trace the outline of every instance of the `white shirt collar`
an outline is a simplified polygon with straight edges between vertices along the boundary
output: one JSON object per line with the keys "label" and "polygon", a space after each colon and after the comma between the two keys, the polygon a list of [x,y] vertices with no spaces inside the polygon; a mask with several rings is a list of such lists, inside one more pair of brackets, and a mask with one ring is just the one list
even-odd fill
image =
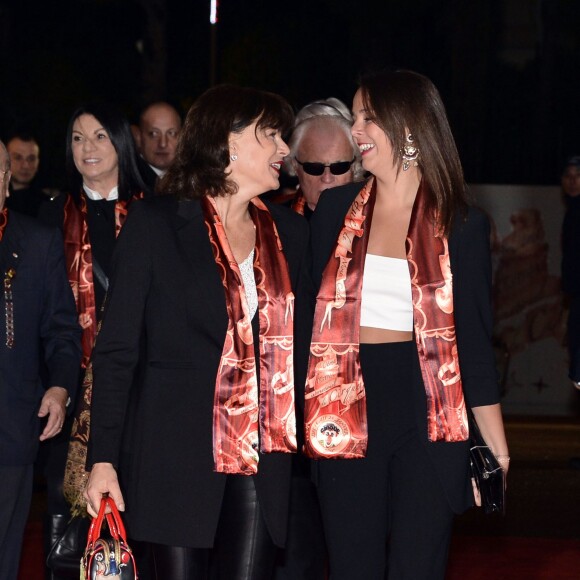
{"label": "white shirt collar", "polygon": [[165,175],[166,171],[167,170],[161,170],[150,164],[148,164],[151,168],[156,174],[159,178],[161,178]]}
{"label": "white shirt collar", "polygon": [[[83,183],[83,189],[87,195],[90,200],[98,201],[104,199],[101,194],[89,188],[87,185]],[[118,186],[115,186],[109,193],[108,197],[105,199],[108,201],[113,201],[118,199]]]}

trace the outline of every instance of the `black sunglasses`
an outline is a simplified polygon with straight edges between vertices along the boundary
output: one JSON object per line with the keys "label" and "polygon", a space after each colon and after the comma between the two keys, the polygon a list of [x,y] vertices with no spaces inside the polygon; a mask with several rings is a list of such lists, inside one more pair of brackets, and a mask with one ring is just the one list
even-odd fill
{"label": "black sunglasses", "polygon": [[355,160],[354,158],[350,161],[334,162],[336,163],[325,164],[318,162],[302,162],[295,158],[296,162],[301,165],[306,174],[314,176],[321,176],[324,172],[326,167],[328,167],[332,175],[342,175],[348,172]]}

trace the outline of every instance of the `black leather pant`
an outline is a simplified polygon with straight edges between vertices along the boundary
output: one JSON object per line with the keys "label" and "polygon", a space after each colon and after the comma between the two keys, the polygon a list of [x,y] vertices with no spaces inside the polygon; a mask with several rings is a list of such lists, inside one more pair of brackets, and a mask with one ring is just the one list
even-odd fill
{"label": "black leather pant", "polygon": [[268,580],[272,577],[277,548],[273,543],[259,508],[253,477],[230,475],[227,480],[215,542],[213,549],[199,549],[152,544],[153,577],[159,580]]}

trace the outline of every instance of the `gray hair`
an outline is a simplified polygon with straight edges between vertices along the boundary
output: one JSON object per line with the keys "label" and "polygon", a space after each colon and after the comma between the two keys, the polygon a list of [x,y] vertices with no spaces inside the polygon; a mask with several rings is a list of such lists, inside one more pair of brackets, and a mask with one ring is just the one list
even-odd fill
{"label": "gray hair", "polygon": [[5,144],[0,140],[0,170],[6,172],[10,171],[11,167],[10,157],[6,148]]}
{"label": "gray hair", "polygon": [[[295,118],[294,129],[289,142],[290,153],[286,158],[288,161],[296,156],[296,153],[307,129],[316,122],[323,120],[335,126],[344,133],[352,147],[353,155],[355,160],[352,166],[353,176],[355,181],[359,180],[363,177],[364,171],[361,164],[361,155],[358,147],[352,138],[351,129],[353,122],[352,116],[347,106],[340,100],[331,96],[330,98],[311,102],[302,108],[297,114]],[[295,171],[291,163],[287,162],[285,166],[286,171],[291,175],[296,175]]]}

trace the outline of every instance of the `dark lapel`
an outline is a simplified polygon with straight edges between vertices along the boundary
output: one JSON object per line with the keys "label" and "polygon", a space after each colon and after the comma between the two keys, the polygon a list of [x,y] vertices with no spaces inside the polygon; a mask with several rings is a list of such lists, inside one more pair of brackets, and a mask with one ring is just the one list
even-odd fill
{"label": "dark lapel", "polygon": [[8,211],[8,221],[4,235],[0,244],[0,273],[3,281],[9,269],[12,268],[17,272],[26,239],[24,230],[17,213]]}
{"label": "dark lapel", "polygon": [[[212,251],[200,204],[197,200],[185,201],[179,201],[175,218],[175,228],[179,246],[187,261],[191,266],[194,280],[199,294],[205,302],[210,320],[215,321],[211,326],[217,341],[223,342],[227,328],[227,313],[223,286],[219,276],[218,269]],[[201,304],[195,307],[202,308]]]}

